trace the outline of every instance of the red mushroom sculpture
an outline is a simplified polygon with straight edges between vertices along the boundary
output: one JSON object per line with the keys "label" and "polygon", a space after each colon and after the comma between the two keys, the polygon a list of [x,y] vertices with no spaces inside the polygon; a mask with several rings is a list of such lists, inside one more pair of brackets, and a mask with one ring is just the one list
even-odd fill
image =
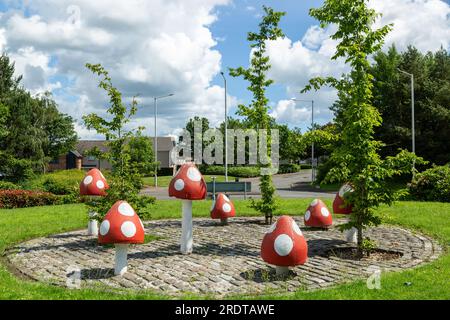
{"label": "red mushroom sculpture", "polygon": [[101,244],[115,244],[115,275],[123,275],[127,270],[127,256],[128,246],[131,244],[140,244],[144,242],[145,234],[143,224],[133,208],[125,201],[117,201],[111,208],[106,215],[100,226],[98,241]]}
{"label": "red mushroom sculpture", "polygon": [[[346,202],[346,197],[349,193],[353,192],[353,188],[348,182],[340,188],[334,200],[333,205],[333,210],[335,214],[352,214],[352,205]],[[346,232],[346,238],[347,242],[357,243],[357,229],[353,227]]]}
{"label": "red mushroom sculpture", "polygon": [[[87,172],[80,184],[80,195],[85,196],[95,197],[106,196],[106,190],[109,189],[109,186],[100,170],[94,168]],[[88,235],[98,236],[98,227],[97,222],[95,219],[96,213],[94,212],[89,212]]]}
{"label": "red mushroom sculpture", "polygon": [[347,193],[352,192],[353,190],[352,186],[349,184],[344,184],[339,190],[333,202],[333,212],[336,214],[351,214],[352,212],[352,205],[347,203],[345,203],[345,198]]}
{"label": "red mushroom sculpture", "polygon": [[331,226],[333,221],[332,222],[332,217],[330,212],[325,204],[322,200],[318,199],[314,199],[309,206],[304,216],[304,220],[305,226],[320,228],[327,228]]}
{"label": "red mushroom sculpture", "polygon": [[184,254],[188,254],[192,252],[193,244],[192,211],[192,200],[202,200],[206,198],[207,191],[206,188],[206,184],[200,172],[193,163],[188,163],[181,166],[181,167],[171,181],[169,185],[169,196],[182,199],[182,230],[180,250]]}
{"label": "red mushroom sculpture", "polygon": [[295,221],[290,216],[281,216],[269,229],[263,239],[261,247],[261,256],[264,261],[268,263],[276,266],[276,274],[282,276],[287,275],[289,271],[288,267],[304,264],[307,260],[307,254],[308,250],[306,241],[300,229]]}
{"label": "red mushroom sculpture", "polygon": [[224,194],[223,193],[219,193],[214,203],[213,204],[211,212],[211,218],[214,219],[220,219],[222,224],[223,225],[229,224],[228,223],[228,218],[233,217],[235,217],[235,209],[234,205],[230,199]]}

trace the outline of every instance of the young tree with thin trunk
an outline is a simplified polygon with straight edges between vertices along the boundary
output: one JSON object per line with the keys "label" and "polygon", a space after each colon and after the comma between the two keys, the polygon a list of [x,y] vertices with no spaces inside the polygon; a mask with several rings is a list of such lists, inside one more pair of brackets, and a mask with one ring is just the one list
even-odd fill
{"label": "young tree with thin trunk", "polygon": [[[251,65],[246,69],[242,67],[234,69],[230,68],[230,75],[234,77],[242,77],[251,83],[248,88],[253,94],[253,99],[250,105],[238,105],[238,115],[246,117],[250,129],[264,129],[268,130],[267,152],[268,163],[262,164],[259,156],[258,165],[261,169],[269,169],[273,166],[270,161],[271,149],[270,117],[268,113],[269,109],[268,100],[265,94],[266,90],[274,81],[270,79],[267,79],[266,75],[271,66],[269,62],[269,58],[266,54],[266,41],[273,40],[284,37],[283,33],[279,26],[280,19],[286,13],[274,11],[271,7],[262,6],[265,13],[259,25],[259,33],[249,32],[247,39],[250,43],[252,51]],[[271,223],[272,217],[276,207],[276,202],[274,196],[275,188],[270,174],[262,174],[260,178],[260,187],[262,198],[260,201],[253,201],[253,207],[265,214],[266,219],[266,223]]]}
{"label": "young tree with thin trunk", "polygon": [[343,225],[342,229],[349,229],[353,227],[357,228],[358,252],[359,257],[374,245],[369,239],[363,239],[363,230],[369,226],[381,224],[381,218],[375,214],[374,209],[381,204],[390,204],[398,198],[398,194],[386,183],[386,179],[411,171],[414,155],[403,150],[396,156],[383,159],[377,153],[382,144],[373,138],[375,128],[381,125],[382,119],[379,112],[373,105],[373,98],[372,94],[374,78],[369,72],[370,66],[369,57],[376,52],[381,49],[385,36],[392,30],[392,25],[387,25],[377,29],[371,28],[379,15],[373,9],[369,8],[367,0],[326,0],[321,8],[310,10],[310,15],[320,21],[322,29],[332,24],[336,26],[337,31],[330,37],[338,42],[333,59],[343,58],[351,68],[350,73],[337,80],[332,77],[311,79],[309,83],[302,92],[313,89],[318,90],[321,86],[328,85],[338,90],[338,97],[341,104],[341,116],[336,119],[337,125],[340,130],[339,141],[331,156],[331,160],[338,165],[330,170],[325,180],[329,182],[346,181],[352,186],[353,190],[347,197],[347,201],[352,204],[353,210],[349,222]]}

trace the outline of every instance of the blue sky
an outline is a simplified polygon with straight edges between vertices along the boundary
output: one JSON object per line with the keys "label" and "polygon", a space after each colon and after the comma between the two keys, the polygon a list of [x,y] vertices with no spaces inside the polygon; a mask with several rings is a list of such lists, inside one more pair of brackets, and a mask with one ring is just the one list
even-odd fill
{"label": "blue sky", "polygon": [[[280,122],[307,130],[310,122],[310,108],[308,103],[294,103],[288,99],[294,97],[316,100],[316,117],[318,123],[325,123],[333,119],[329,109],[337,94],[329,88],[302,96],[298,93],[312,76],[323,75],[338,76],[347,69],[343,61],[330,61],[336,43],[329,38],[332,29],[320,30],[317,22],[308,15],[309,8],[321,6],[322,1],[302,0],[267,1],[235,0],[149,0],[144,2],[137,0],[30,0],[26,1],[0,0],[0,51],[5,51],[16,63],[16,72],[24,75],[24,85],[35,94],[48,90],[52,92],[62,112],[69,113],[76,121],[76,128],[81,138],[103,138],[83,127],[82,115],[93,112],[105,115],[106,103],[105,95],[96,87],[96,79],[83,67],[86,62],[101,63],[111,72],[114,82],[124,94],[127,101],[137,93],[142,107],[132,126],[143,125],[148,127],[145,133],[153,135],[152,118],[153,114],[152,97],[171,92],[177,94],[172,98],[161,100],[159,106],[158,135],[176,134],[189,118],[195,115],[206,116],[214,125],[223,120],[223,81],[219,71],[227,72],[228,67],[248,66],[250,48],[246,39],[248,31],[257,31],[263,4],[287,13],[280,23],[287,38],[268,44],[268,53],[273,67],[269,76],[277,82],[267,92],[274,117]],[[386,47],[394,43],[401,50],[411,43],[422,51],[437,50],[441,45],[449,49],[450,37],[450,7],[447,0],[370,0],[370,5],[384,15],[379,24],[395,22],[394,31],[386,38]],[[230,114],[234,114],[237,104],[250,102],[251,95],[246,89],[248,85],[244,80],[227,76]]]}
{"label": "blue sky", "polygon": [[[246,38],[249,31],[256,32],[263,12],[262,7],[264,5],[269,6],[278,11],[282,11],[287,13],[282,19],[280,25],[286,36],[295,41],[300,40],[310,26],[316,23],[314,19],[308,15],[309,8],[320,5],[321,1],[304,0],[306,1],[239,1],[233,6],[229,6],[218,9],[218,21],[212,25],[211,30],[214,36],[223,40],[218,42],[217,48],[222,54],[222,61],[223,69],[228,71],[228,67],[247,66],[249,59],[249,44]],[[245,82],[235,78],[229,78],[230,92],[235,92],[240,97],[247,99],[251,99],[251,94],[247,91],[242,89],[246,87]],[[284,89],[279,85],[275,84],[271,89],[270,96],[281,98],[285,97]],[[215,83],[222,84],[221,76],[215,77]]]}

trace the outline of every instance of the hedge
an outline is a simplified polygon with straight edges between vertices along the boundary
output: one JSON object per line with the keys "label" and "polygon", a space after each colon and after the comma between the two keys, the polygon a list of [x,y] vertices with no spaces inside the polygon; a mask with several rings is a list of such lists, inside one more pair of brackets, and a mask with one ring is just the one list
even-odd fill
{"label": "hedge", "polygon": [[5,181],[0,181],[0,190],[13,190],[20,189],[17,185],[11,182]]}
{"label": "hedge", "polygon": [[446,165],[444,166],[435,166],[423,172],[416,174],[415,179],[411,183],[409,187],[411,197],[415,200],[428,201],[433,201],[450,202],[450,165]]}
{"label": "hedge", "polygon": [[64,203],[64,199],[62,199],[53,194],[45,192],[40,192],[25,190],[0,190],[0,208],[3,209],[24,208],[27,207],[39,206],[52,205]]}

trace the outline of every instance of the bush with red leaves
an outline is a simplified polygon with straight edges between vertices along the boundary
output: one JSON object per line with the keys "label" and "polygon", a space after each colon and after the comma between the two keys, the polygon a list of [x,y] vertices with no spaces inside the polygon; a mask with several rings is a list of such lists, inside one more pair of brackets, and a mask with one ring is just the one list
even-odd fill
{"label": "bush with red leaves", "polygon": [[62,201],[55,195],[50,193],[24,190],[0,190],[0,209],[6,209],[21,208],[37,206],[53,205],[58,204]]}

